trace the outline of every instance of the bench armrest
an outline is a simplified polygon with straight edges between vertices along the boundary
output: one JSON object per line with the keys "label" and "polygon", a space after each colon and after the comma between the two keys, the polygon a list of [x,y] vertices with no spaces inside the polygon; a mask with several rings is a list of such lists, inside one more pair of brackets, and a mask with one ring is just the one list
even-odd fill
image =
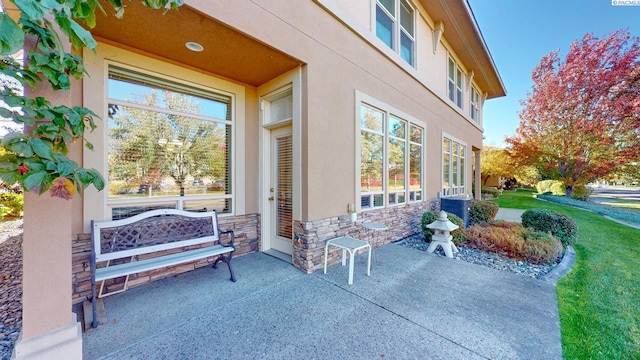
{"label": "bench armrest", "polygon": [[[234,248],[235,250],[234,240],[235,242],[235,235],[233,230],[229,230],[223,231],[220,229],[218,229],[219,237],[219,243],[225,246],[229,246]],[[230,241],[226,244],[225,245],[222,241],[222,234],[230,234]]]}

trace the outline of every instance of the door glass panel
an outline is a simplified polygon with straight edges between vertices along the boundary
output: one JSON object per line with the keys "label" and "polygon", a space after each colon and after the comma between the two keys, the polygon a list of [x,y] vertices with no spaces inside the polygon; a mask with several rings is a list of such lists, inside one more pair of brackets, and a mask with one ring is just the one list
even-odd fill
{"label": "door glass panel", "polygon": [[293,186],[292,175],[293,171],[292,156],[292,136],[286,136],[277,139],[277,185],[276,183],[277,195],[275,193],[277,210],[276,211],[276,235],[290,239],[292,238],[292,222]]}

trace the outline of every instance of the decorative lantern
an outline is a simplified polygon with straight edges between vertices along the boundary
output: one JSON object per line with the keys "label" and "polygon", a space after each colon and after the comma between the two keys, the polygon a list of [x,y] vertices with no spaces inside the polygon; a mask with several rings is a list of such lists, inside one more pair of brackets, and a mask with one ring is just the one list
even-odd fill
{"label": "decorative lantern", "polygon": [[434,231],[431,242],[427,250],[430,254],[440,245],[448,258],[453,258],[453,253],[458,251],[452,240],[451,232],[459,228],[459,226],[454,224],[448,220],[447,214],[443,209],[439,213],[438,218],[433,222],[427,225],[426,227]]}

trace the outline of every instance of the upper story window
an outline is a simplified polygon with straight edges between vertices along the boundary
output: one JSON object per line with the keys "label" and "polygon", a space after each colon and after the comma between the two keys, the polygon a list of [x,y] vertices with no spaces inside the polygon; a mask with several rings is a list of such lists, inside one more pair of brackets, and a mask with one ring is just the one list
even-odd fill
{"label": "upper story window", "polygon": [[473,86],[471,90],[470,103],[470,116],[473,121],[477,123],[480,123],[480,100],[479,91],[474,87]]}
{"label": "upper story window", "polygon": [[406,0],[376,0],[376,36],[395,51],[398,52],[403,59],[412,66],[414,66],[415,58],[415,27],[414,23],[415,11]]}
{"label": "upper story window", "polygon": [[452,57],[449,57],[448,62],[448,95],[449,99],[457,105],[462,110],[463,98],[462,86],[463,82],[463,75],[462,71],[458,65]]}
{"label": "upper story window", "polygon": [[424,128],[386,111],[361,102],[360,111],[360,206],[362,210],[402,204],[415,201],[421,201],[423,197],[423,162]]}
{"label": "upper story window", "polygon": [[231,213],[232,190],[231,183],[232,96],[208,91],[188,85],[110,65],[107,85],[108,177],[108,197],[107,204],[111,209],[113,219],[125,218],[149,209],[160,208],[176,208],[195,211],[206,210],[216,210],[221,213]]}

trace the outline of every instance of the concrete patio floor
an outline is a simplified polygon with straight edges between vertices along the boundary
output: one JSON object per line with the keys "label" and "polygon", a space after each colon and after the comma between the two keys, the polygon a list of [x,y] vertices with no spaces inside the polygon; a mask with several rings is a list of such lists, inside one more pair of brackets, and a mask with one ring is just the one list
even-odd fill
{"label": "concrete patio floor", "polygon": [[229,271],[223,266],[216,270],[207,267],[130,290],[104,299],[108,324],[84,334],[84,359],[372,359],[376,358],[401,359],[562,359],[556,295],[551,283],[495,270],[396,245],[391,243],[377,250],[377,256],[384,264],[374,267],[370,277],[366,277],[366,265],[360,256],[356,258],[354,285],[347,285],[347,268],[336,264],[324,275],[321,270],[307,276],[289,264],[262,253],[249,254],[233,260],[237,280],[236,284],[229,281]]}

